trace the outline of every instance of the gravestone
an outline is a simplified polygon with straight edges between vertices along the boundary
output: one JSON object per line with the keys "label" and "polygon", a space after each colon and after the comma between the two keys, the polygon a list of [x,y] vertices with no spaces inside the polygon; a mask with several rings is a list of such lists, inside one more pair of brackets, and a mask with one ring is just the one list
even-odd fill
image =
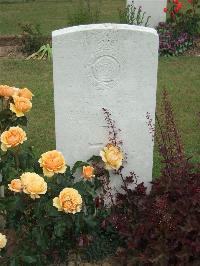
{"label": "gravestone", "polygon": [[[156,102],[157,67],[158,57],[158,37],[157,33],[154,29],[130,25],[114,24],[98,24],[96,25],[87,25],[71,27],[55,31],[52,33],[53,56],[54,91],[55,116],[56,134],[56,143],[57,149],[63,152],[67,162],[71,165],[77,160],[81,160],[85,161],[93,155],[99,155],[100,150],[108,143],[108,133],[102,108],[108,109],[116,122],[116,126],[121,129],[120,137],[122,138],[124,151],[128,154],[128,162],[126,166],[126,172],[133,170],[139,177],[139,182],[143,180],[146,185],[152,178],[153,146],[152,138],[147,125],[146,113],[149,112],[154,122],[154,117]],[[112,176],[112,186],[118,187],[120,182],[119,177]]]}
{"label": "gravestone", "polygon": [[[151,16],[151,18],[149,20],[148,26],[151,27],[156,27],[159,23],[160,22],[165,22],[166,20],[166,14],[163,10],[167,5],[167,0],[134,0],[134,6],[138,9],[141,5],[143,13],[144,11],[146,12],[145,17]],[[127,0],[127,5],[129,5],[133,3],[133,0]]]}

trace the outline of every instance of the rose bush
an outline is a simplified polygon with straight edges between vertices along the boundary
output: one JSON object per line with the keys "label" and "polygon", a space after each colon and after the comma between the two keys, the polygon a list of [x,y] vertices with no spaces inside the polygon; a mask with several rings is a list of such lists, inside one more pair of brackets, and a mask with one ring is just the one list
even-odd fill
{"label": "rose bush", "polygon": [[[112,234],[105,234],[104,241],[110,242],[113,238],[118,241],[117,233],[113,226],[109,224],[109,229],[102,226],[104,220],[109,214],[109,209],[105,206],[103,198],[108,189],[105,185],[105,178],[109,183],[109,172],[104,168],[113,169],[119,169],[122,165],[123,155],[118,146],[110,143],[101,152],[102,160],[100,156],[94,156],[86,162],[77,161],[71,169],[61,152],[55,150],[44,152],[38,159],[34,154],[32,148],[23,145],[28,138],[26,131],[27,122],[26,113],[31,110],[33,93],[27,88],[21,89],[4,85],[0,85],[0,101],[1,105],[0,118],[0,138],[1,142],[0,159],[0,173],[2,177],[1,185],[4,185],[4,196],[0,197],[0,215],[5,224],[4,230],[9,236],[7,241],[6,235],[0,234],[0,246],[1,252],[0,265],[48,265],[52,263],[59,263],[63,261],[67,261],[69,252],[72,251],[78,252],[83,256],[89,247],[90,253],[94,244],[98,245],[98,239],[102,238],[102,233],[111,230]],[[104,246],[100,248],[100,252],[104,257],[109,254],[109,248]],[[109,244],[112,248],[112,253],[117,247],[116,243],[114,246]],[[97,204],[99,194],[101,199],[101,204]],[[11,243],[14,243],[13,248],[10,250]],[[80,178],[76,180],[75,176]]]}

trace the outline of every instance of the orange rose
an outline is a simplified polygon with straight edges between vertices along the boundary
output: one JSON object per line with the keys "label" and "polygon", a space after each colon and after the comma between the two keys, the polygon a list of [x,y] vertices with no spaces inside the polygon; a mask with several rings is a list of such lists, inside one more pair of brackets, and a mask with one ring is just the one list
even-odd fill
{"label": "orange rose", "polygon": [[42,154],[41,157],[38,162],[39,162],[41,167],[43,168],[43,172],[45,176],[50,177],[51,177],[56,173],[65,173],[67,167],[66,164],[65,160],[61,152],[55,151],[57,150],[53,150]]}
{"label": "orange rose", "polygon": [[31,100],[34,95],[32,93],[29,89],[25,88],[21,89],[19,89],[17,93],[17,96],[26,98],[30,100]]}
{"label": "orange rose", "polygon": [[21,177],[20,177],[24,193],[29,194],[32,199],[40,198],[40,194],[45,194],[47,190],[47,184],[44,180],[44,178],[35,173],[25,172],[27,173],[22,174]]}
{"label": "orange rose", "polygon": [[13,179],[10,184],[8,184],[9,191],[10,190],[16,192],[21,192],[22,190],[22,184],[20,179]]}
{"label": "orange rose", "polygon": [[0,139],[2,143],[1,144],[1,148],[3,151],[7,151],[8,148],[16,147],[17,145],[21,144],[25,141],[27,140],[26,134],[24,130],[17,126],[18,127],[9,127],[11,128],[7,131],[4,131],[1,135]]}
{"label": "orange rose", "polygon": [[111,144],[108,144],[100,153],[100,155],[102,159],[105,163],[105,166],[107,170],[114,169],[114,170],[118,170],[122,165],[123,155],[119,148]]}
{"label": "orange rose", "polygon": [[13,96],[13,95],[15,91],[13,88],[6,85],[0,85],[0,97],[3,97],[8,98],[12,96]]}
{"label": "orange rose", "polygon": [[14,104],[12,103],[10,103],[10,110],[15,113],[17,117],[25,116],[24,115],[24,113],[28,112],[32,108],[32,104],[30,100],[24,97],[14,96],[13,95]]}
{"label": "orange rose", "polygon": [[91,166],[83,166],[83,177],[88,180],[91,180],[94,176],[95,178],[94,172],[94,168]]}
{"label": "orange rose", "polygon": [[59,212],[60,211],[63,211],[67,213],[71,213],[74,214],[81,211],[82,205],[82,198],[81,196],[77,190],[72,188],[65,188],[60,192],[59,197],[55,197],[53,200],[53,206],[57,208]]}

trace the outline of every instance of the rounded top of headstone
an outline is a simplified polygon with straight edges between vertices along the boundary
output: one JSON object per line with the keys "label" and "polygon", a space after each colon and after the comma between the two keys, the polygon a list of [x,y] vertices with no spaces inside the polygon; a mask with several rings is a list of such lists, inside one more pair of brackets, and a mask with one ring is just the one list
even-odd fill
{"label": "rounded top of headstone", "polygon": [[122,24],[106,23],[102,23],[104,24],[96,24],[82,25],[70,27],[65,28],[53,31],[52,33],[52,37],[56,37],[65,34],[77,32],[95,30],[125,30],[141,32],[149,33],[154,35],[158,36],[157,32],[155,29],[147,27],[134,25]]}

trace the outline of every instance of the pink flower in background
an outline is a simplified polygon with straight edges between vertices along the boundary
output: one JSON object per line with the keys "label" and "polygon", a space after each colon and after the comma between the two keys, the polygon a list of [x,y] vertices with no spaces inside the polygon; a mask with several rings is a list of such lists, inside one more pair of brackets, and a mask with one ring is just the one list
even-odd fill
{"label": "pink flower in background", "polygon": [[166,14],[168,10],[166,6],[163,10]]}

